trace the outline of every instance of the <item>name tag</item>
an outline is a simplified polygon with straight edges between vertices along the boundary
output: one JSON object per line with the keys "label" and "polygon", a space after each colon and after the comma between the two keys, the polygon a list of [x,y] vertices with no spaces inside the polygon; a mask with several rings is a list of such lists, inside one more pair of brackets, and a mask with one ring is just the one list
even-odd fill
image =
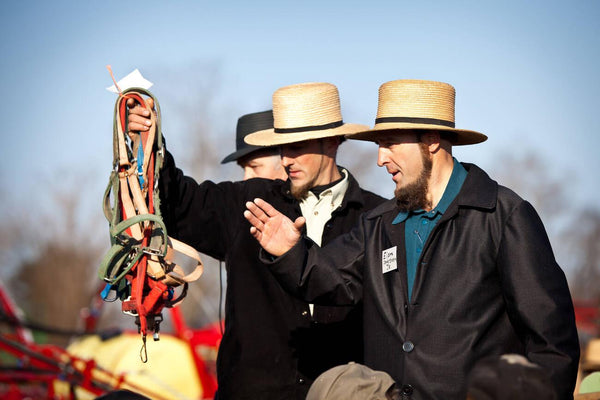
{"label": "name tag", "polygon": [[396,254],[397,246],[396,246],[383,250],[382,255],[382,272],[384,274],[393,270],[397,270],[397,258]]}

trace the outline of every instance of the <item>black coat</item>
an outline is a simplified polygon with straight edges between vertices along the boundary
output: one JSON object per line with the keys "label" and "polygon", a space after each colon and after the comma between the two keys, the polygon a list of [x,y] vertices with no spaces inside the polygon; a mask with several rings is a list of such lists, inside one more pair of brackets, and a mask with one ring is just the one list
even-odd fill
{"label": "black coat", "polygon": [[[331,304],[351,304],[362,300],[364,309],[365,364],[372,368],[388,372],[413,399],[466,399],[466,375],[477,360],[490,354],[518,353],[549,370],[560,399],[572,398],[579,359],[579,347],[572,302],[564,274],[556,262],[542,223],[532,206],[507,188],[498,185],[476,166],[464,164],[469,173],[460,192],[434,228],[423,248],[411,300],[407,296],[404,224],[391,225],[398,212],[393,200],[362,216],[357,228],[320,250],[307,238],[272,263],[271,268],[284,287],[309,301]],[[382,252],[395,246],[397,250],[397,269],[382,273]]]}
{"label": "black coat", "polygon": [[[259,260],[259,245],[249,232],[250,225],[243,216],[246,202],[260,196],[293,220],[301,215],[299,204],[289,195],[289,182],[254,179],[248,181],[215,183],[208,181],[198,184],[175,167],[172,156],[168,152],[160,178],[161,209],[169,235],[190,245],[199,251],[226,262],[227,280],[225,331],[218,353],[217,366],[220,399],[304,399],[310,385],[316,376],[328,368],[353,360],[362,362],[362,311],[351,307],[315,307],[314,316],[310,315],[308,304],[287,294]],[[350,183],[341,207],[334,211],[331,219],[324,228],[323,244],[348,231],[357,223],[361,213],[382,203],[385,199],[361,189],[353,177],[349,176]]]}

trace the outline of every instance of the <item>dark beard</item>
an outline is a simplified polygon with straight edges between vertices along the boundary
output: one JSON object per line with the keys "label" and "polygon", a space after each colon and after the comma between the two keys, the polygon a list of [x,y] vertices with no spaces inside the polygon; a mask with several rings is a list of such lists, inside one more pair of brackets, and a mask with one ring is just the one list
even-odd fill
{"label": "dark beard", "polygon": [[403,188],[396,189],[395,194],[397,206],[400,212],[407,212],[416,210],[429,208],[430,203],[427,199],[428,186],[428,182],[431,175],[432,167],[432,162],[429,157],[427,145],[421,143],[419,144],[422,156],[423,169],[416,181]]}

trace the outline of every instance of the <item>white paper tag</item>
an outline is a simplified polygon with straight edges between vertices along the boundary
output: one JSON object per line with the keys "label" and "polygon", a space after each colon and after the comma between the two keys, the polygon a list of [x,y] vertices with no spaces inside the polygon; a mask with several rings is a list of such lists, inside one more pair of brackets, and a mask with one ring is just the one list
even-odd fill
{"label": "white paper tag", "polygon": [[397,246],[392,247],[382,251],[382,273],[386,273],[393,270],[397,270],[397,258],[396,254]]}
{"label": "white paper tag", "polygon": [[[117,83],[122,91],[132,87],[138,87],[148,89],[154,84],[143,77],[138,69],[135,70],[117,82]],[[114,84],[111,86],[105,89],[114,93],[118,93],[118,91]]]}

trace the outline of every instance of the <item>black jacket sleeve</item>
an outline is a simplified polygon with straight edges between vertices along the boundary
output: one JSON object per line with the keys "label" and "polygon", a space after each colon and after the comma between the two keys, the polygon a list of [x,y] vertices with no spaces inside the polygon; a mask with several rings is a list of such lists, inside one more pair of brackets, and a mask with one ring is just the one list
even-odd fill
{"label": "black jacket sleeve", "polygon": [[533,207],[527,201],[522,201],[512,212],[505,227],[498,254],[497,263],[508,315],[514,328],[525,347],[527,357],[533,362],[549,370],[560,399],[572,398],[578,365],[579,347],[572,302],[564,273],[555,261],[550,244],[541,221]]}
{"label": "black jacket sleeve", "polygon": [[192,246],[197,250],[218,259],[224,259],[227,250],[235,235],[239,231],[243,209],[243,187],[242,182],[228,182],[216,183],[209,181],[205,181],[200,184],[190,177],[184,175],[182,171],[176,167],[173,156],[167,151],[159,179],[160,207],[169,235]]}

